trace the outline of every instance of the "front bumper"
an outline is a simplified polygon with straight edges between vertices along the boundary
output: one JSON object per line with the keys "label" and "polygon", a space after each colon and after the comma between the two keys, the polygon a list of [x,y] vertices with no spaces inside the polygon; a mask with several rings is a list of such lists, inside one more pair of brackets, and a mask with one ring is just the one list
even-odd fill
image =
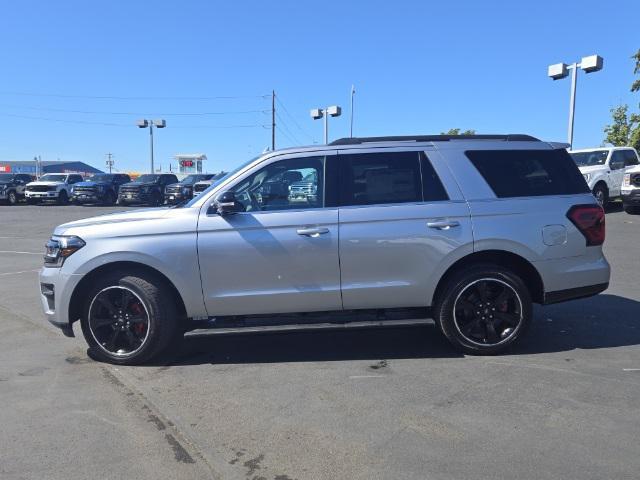
{"label": "front bumper", "polygon": [[81,203],[86,202],[86,203],[101,202],[103,197],[95,193],[87,194],[89,193],[80,193],[78,194],[74,193],[71,200],[77,203]]}
{"label": "front bumper", "polygon": [[192,198],[190,195],[185,195],[181,192],[168,192],[170,193],[165,193],[164,198],[164,199],[165,204],[174,204],[179,203],[185,200],[188,200]]}
{"label": "front bumper", "polygon": [[66,336],[73,336],[72,323],[75,319],[69,319],[69,309],[71,297],[74,290],[83,276],[79,274],[67,274],[63,272],[61,268],[54,268],[44,267],[40,270],[39,277],[39,291],[41,302],[45,317],[51,324],[61,329]]}
{"label": "front bumper", "polygon": [[143,193],[137,192],[133,193],[122,193],[118,195],[118,199],[120,204],[129,203],[148,203],[151,201],[152,197],[151,193]]}
{"label": "front bumper", "polygon": [[635,189],[625,190],[621,190],[621,196],[623,205],[628,206],[640,206],[640,188]]}
{"label": "front bumper", "polygon": [[25,191],[25,197],[28,199],[57,199],[60,191],[33,192],[29,191]]}

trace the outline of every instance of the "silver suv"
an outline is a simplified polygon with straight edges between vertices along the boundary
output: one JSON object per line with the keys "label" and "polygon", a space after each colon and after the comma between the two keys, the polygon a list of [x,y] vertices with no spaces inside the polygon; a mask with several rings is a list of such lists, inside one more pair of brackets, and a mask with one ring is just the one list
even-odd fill
{"label": "silver suv", "polygon": [[[68,223],[57,227],[47,246],[40,282],[42,303],[48,320],[72,337],[72,323],[78,320],[94,357],[117,364],[141,364],[168,352],[187,331],[199,328],[230,329],[352,325],[416,323],[431,317],[451,343],[468,354],[497,354],[521,337],[532,320],[532,303],[546,304],[594,295],[607,288],[611,271],[601,249],[605,238],[605,216],[565,148],[524,135],[486,135],[354,138],[342,139],[327,145],[270,152],[243,165],[185,205],[112,214]],[[314,183],[311,194],[297,195],[301,179]]]}

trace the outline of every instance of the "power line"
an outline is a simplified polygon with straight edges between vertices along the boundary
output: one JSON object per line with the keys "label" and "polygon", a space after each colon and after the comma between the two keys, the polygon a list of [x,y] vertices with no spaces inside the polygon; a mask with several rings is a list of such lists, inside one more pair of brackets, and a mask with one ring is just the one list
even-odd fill
{"label": "power line", "polygon": [[51,93],[18,92],[0,91],[0,95],[10,95],[23,96],[44,97],[67,98],[90,99],[101,99],[124,100],[198,100],[241,99],[258,98],[265,99],[271,97],[271,94],[263,95],[250,95],[228,96],[159,96],[155,97],[151,96],[110,96],[80,95],[57,94]]}
{"label": "power line", "polygon": [[284,111],[300,131],[314,142],[315,138],[311,135],[305,130],[304,130],[296,120],[290,113],[279,97],[276,97],[276,100],[283,109]]}
{"label": "power line", "polygon": [[283,118],[276,111],[276,117],[280,122],[280,124],[286,131],[294,140],[294,142],[298,145],[302,144],[301,143],[296,136],[289,128]]}
{"label": "power line", "polygon": [[276,128],[280,133],[290,141],[292,145],[298,145],[299,143],[294,140],[278,125],[277,124]]}
{"label": "power line", "polygon": [[[125,127],[130,128],[136,125],[125,123],[98,122],[90,121],[62,119],[44,117],[30,116],[6,113],[0,113],[0,116],[4,116],[17,118],[64,123],[94,125],[120,127]],[[259,124],[245,124],[241,125],[180,125],[178,126],[172,125],[171,128],[182,128],[197,129],[202,128],[213,129],[218,128],[222,129],[245,128],[252,128],[265,127],[265,125]]]}
{"label": "power line", "polygon": [[147,116],[196,116],[219,115],[244,114],[257,113],[267,113],[271,111],[262,109],[258,110],[229,111],[207,112],[172,112],[168,113],[164,112],[149,113],[133,112],[114,112],[102,111],[80,110],[59,109],[55,108],[22,106],[5,104],[0,104],[0,107],[41,111],[48,111],[66,113],[91,114],[104,115],[124,115]]}

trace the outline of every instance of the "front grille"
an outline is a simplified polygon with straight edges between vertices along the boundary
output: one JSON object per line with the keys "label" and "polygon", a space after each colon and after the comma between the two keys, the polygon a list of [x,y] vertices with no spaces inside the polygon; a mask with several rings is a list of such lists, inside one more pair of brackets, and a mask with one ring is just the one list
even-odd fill
{"label": "front grille", "polygon": [[140,188],[136,186],[124,186],[119,189],[119,193],[122,194],[132,194],[136,195],[140,193]]}
{"label": "front grille", "polygon": [[640,174],[631,174],[631,178],[630,178],[632,186],[640,187]]}
{"label": "front grille", "polygon": [[73,188],[74,194],[82,194],[91,195],[95,194],[96,190],[96,187],[90,186],[77,186]]}
{"label": "front grille", "polygon": [[181,193],[182,189],[182,186],[178,185],[174,186],[170,186],[166,188],[166,193],[169,194],[174,194]]}
{"label": "front grille", "polygon": [[26,190],[30,192],[40,192],[55,191],[56,187],[47,186],[43,185],[35,185],[27,188]]}
{"label": "front grille", "polygon": [[293,194],[304,194],[308,195],[314,193],[314,184],[312,183],[306,183],[302,184],[296,183],[297,184],[292,184],[290,187],[290,192]]}
{"label": "front grille", "polygon": [[200,193],[207,189],[210,185],[208,184],[196,184],[194,187],[194,192]]}

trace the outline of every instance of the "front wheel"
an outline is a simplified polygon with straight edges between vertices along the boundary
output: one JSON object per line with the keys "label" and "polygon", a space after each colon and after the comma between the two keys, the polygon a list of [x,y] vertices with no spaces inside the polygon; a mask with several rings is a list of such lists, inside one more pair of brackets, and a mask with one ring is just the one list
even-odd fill
{"label": "front wheel", "polygon": [[596,200],[600,206],[604,207],[608,201],[608,192],[605,186],[601,184],[597,184],[594,188],[593,190],[593,194]]}
{"label": "front wheel", "polygon": [[519,339],[526,330],[532,318],[532,301],[529,291],[521,278],[509,270],[499,266],[487,264],[476,266],[459,271],[449,279],[436,300],[434,311],[434,318],[447,339],[456,347],[465,353],[479,355],[491,355],[500,353]]}
{"label": "front wheel", "polygon": [[131,273],[115,272],[98,280],[88,293],[81,322],[83,334],[90,348],[93,358],[115,364],[126,365],[133,365],[145,363],[167,352],[172,343],[182,334],[178,327],[179,322],[174,298],[171,291],[164,281],[155,276],[142,272]]}
{"label": "front wheel", "polygon": [[16,205],[18,202],[18,198],[16,192],[12,190],[8,194],[8,204],[14,206],[12,205]]}
{"label": "front wheel", "polygon": [[58,196],[58,200],[57,201],[59,205],[67,205],[69,202],[69,200],[67,192],[65,190],[61,190]]}

